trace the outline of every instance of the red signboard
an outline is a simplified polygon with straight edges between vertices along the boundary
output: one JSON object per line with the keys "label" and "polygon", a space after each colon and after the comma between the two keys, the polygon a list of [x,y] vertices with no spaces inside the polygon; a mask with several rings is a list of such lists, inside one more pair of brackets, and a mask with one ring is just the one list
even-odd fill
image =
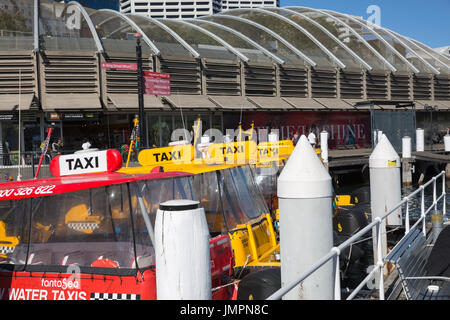
{"label": "red signboard", "polygon": [[[286,139],[291,139],[296,132],[307,135],[312,128],[318,138],[321,130],[326,130],[329,134],[328,147],[333,148],[339,145],[344,145],[357,144],[362,147],[366,146],[371,144],[370,112],[317,112],[303,111],[301,112],[247,112],[243,113],[242,126],[246,129],[250,127],[253,121],[256,132],[259,129],[279,129],[279,138]],[[223,118],[225,127],[234,128],[239,121],[239,113],[234,116],[229,115]]]}
{"label": "red signboard", "polygon": [[129,70],[137,70],[137,64],[123,63],[114,63],[102,62],[101,64],[101,68],[104,69],[112,69]]}
{"label": "red signboard", "polygon": [[144,71],[144,80],[145,94],[156,95],[160,95],[167,96],[171,94],[170,79],[170,74],[166,73],[159,73],[147,71]]}

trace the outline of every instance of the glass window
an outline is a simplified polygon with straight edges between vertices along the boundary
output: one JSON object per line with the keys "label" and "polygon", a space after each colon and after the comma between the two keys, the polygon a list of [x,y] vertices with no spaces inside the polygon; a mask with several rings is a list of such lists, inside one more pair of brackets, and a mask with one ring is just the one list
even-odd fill
{"label": "glass window", "polygon": [[2,152],[5,154],[3,158],[3,165],[18,165],[18,153],[19,147],[18,132],[18,123],[14,122],[1,122]]}
{"label": "glass window", "polygon": [[220,171],[219,185],[221,190],[224,216],[225,216],[228,227],[231,229],[235,228],[237,224],[245,224],[251,222],[251,220],[259,218],[261,215],[269,212],[266,203],[262,197],[259,189],[255,183],[249,167],[238,167]]}
{"label": "glass window", "polygon": [[166,116],[161,116],[159,126],[160,124],[160,128],[159,132],[160,136],[160,141],[159,146],[168,146],[168,145],[171,140],[171,135],[173,130],[172,123],[172,117],[173,116],[170,115]]}
{"label": "glass window", "polygon": [[108,263],[116,268],[130,268],[134,259],[128,190],[127,185],[97,188],[33,199],[35,210],[33,216],[32,234],[28,263],[32,265],[67,266],[74,263],[82,267],[102,266],[103,263]]}
{"label": "glass window", "polygon": [[40,0],[40,37],[46,50],[55,50],[72,51],[76,50],[93,51],[97,51],[97,46],[94,40],[93,35],[83,14],[79,7],[72,5],[68,5],[63,3],[51,2],[47,0]]}
{"label": "glass window", "polygon": [[0,253],[0,267],[3,268],[5,264],[25,265],[27,251],[26,250],[28,241],[29,227],[30,199],[24,199],[26,200],[6,201],[0,201],[0,241],[2,249],[2,253]]}
{"label": "glass window", "polygon": [[[0,4],[0,48],[2,51],[9,50],[32,50],[34,41],[33,36],[34,12],[34,6],[33,1],[21,1],[20,4],[15,1],[2,1]],[[9,5],[3,3],[10,3]]]}
{"label": "glass window", "polygon": [[228,230],[227,222],[223,215],[218,182],[217,177],[217,173],[214,171],[193,176],[193,186],[196,194],[196,198],[204,209],[209,229],[211,236],[215,236],[219,234],[226,234]]}
{"label": "glass window", "polygon": [[187,177],[180,177],[178,178],[169,178],[165,179],[149,180],[139,183],[146,208],[149,213],[152,224],[155,222],[157,211],[161,202],[162,203],[170,200],[183,199],[194,200],[194,194],[190,179]]}
{"label": "glass window", "polygon": [[148,128],[147,128],[149,136],[149,146],[154,147],[159,146],[159,117],[156,115],[149,115],[147,124],[148,124]]}

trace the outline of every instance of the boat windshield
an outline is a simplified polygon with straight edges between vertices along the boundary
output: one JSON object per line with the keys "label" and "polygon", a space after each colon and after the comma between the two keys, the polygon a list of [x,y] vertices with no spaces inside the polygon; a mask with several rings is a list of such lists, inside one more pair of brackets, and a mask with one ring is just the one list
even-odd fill
{"label": "boat windshield", "polygon": [[284,161],[272,161],[264,164],[252,167],[255,177],[255,182],[259,187],[269,209],[273,209],[273,201],[277,195],[277,179],[281,171],[284,166]]}
{"label": "boat windshield", "polygon": [[196,200],[200,201],[202,206],[205,210],[206,216],[210,231],[212,235],[226,233],[235,228],[240,224],[246,224],[256,219],[269,212],[268,208],[259,188],[256,183],[252,172],[249,166],[242,166],[233,168],[198,174],[193,177],[194,181]]}
{"label": "boat windshield", "polygon": [[[124,183],[47,196],[16,200],[0,201],[0,245],[2,249],[0,255],[0,269],[11,269],[17,271],[29,271],[64,272],[69,265],[75,264],[88,273],[113,274],[135,274],[137,266],[139,269],[154,266],[154,250],[148,230],[153,226],[159,203],[174,199],[193,199],[193,194],[189,177],[168,178]],[[146,213],[150,215],[151,227],[145,220]],[[145,213],[140,203],[144,203]],[[139,201],[141,196],[143,201]]]}

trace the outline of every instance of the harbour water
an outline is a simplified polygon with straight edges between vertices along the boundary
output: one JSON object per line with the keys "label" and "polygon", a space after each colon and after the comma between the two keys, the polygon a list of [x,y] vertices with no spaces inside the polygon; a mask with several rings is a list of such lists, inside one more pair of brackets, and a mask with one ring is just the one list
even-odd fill
{"label": "harbour water", "polygon": [[[335,186],[335,190],[336,194],[350,194],[354,191],[362,187],[370,188],[370,183],[364,180],[364,178],[360,175],[356,174],[354,175],[350,175],[344,178],[339,179],[339,185]],[[409,206],[408,208],[411,221],[417,220],[420,216],[421,193],[418,193],[408,202]],[[433,203],[433,187],[431,183],[425,189],[424,200],[426,209]],[[402,186],[402,198],[407,196],[419,188],[420,185],[415,184],[408,186]],[[436,184],[436,197],[440,196],[442,192],[442,181],[440,178]],[[450,195],[446,197],[446,206],[447,210],[445,218],[450,218]],[[446,179],[446,194],[450,194],[450,179]],[[442,210],[442,201],[438,201],[438,210]],[[402,208],[402,213],[405,214],[406,210],[405,204]],[[430,180],[424,180],[424,183],[428,182]]]}

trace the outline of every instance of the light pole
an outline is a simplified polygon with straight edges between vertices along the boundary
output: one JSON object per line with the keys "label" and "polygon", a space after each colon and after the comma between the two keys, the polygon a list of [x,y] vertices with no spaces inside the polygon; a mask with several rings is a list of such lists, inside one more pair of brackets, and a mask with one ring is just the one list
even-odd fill
{"label": "light pole", "polygon": [[147,138],[146,131],[146,125],[144,107],[143,77],[142,56],[142,52],[141,39],[142,35],[139,33],[137,33],[133,35],[136,37],[136,57],[137,61],[138,83],[138,97],[139,119],[139,141],[140,141],[139,145],[139,149],[144,149],[148,148]]}

